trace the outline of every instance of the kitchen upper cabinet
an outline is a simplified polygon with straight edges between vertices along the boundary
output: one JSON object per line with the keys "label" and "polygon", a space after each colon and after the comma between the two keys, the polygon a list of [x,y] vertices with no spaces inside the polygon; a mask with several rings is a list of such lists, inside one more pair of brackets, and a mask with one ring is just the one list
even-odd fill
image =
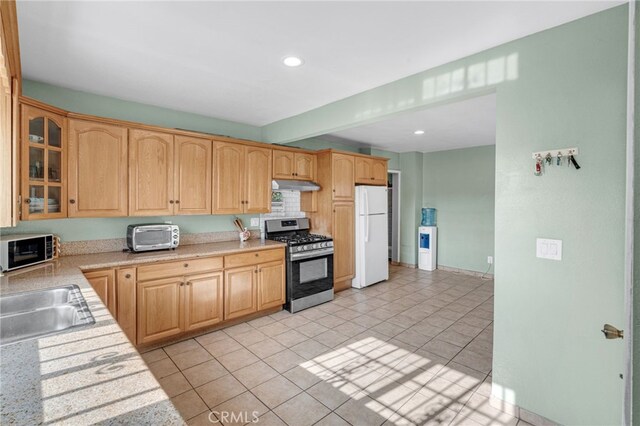
{"label": "kitchen upper cabinet", "polygon": [[333,208],[333,215],[332,219],[333,231],[332,233],[334,245],[334,282],[341,282],[353,278],[355,271],[355,210],[354,203],[334,203]]}
{"label": "kitchen upper cabinet", "polygon": [[142,130],[132,129],[129,133],[129,174],[130,178],[129,193],[129,211],[131,216],[151,216],[172,215],[174,211],[173,187],[174,179],[174,143],[172,135]]}
{"label": "kitchen upper cabinet", "polygon": [[21,179],[22,185],[22,220],[65,218],[67,214],[67,183],[66,174],[67,170],[66,147],[66,120],[63,116],[41,109],[27,105],[22,105],[21,111],[22,135],[21,145],[22,169]]}
{"label": "kitchen upper cabinet", "polygon": [[257,296],[256,287],[258,268],[257,266],[245,266],[226,270],[224,282],[224,316],[225,320],[236,318],[253,313],[257,311]]}
{"label": "kitchen upper cabinet", "polygon": [[183,300],[184,296],[183,288],[184,282],[182,277],[153,280],[138,284],[137,301],[138,308],[137,312],[138,318],[137,330],[138,334],[137,344],[146,344],[182,333],[184,326]]}
{"label": "kitchen upper cabinet", "polygon": [[217,142],[214,149],[214,206],[213,210],[215,214],[256,213],[270,212],[271,198],[271,182],[272,170],[271,149],[251,146],[245,146],[231,143]]}
{"label": "kitchen upper cabinet", "polygon": [[116,271],[116,280],[117,320],[120,326],[131,342],[135,344],[136,338],[136,267],[123,268]]}
{"label": "kitchen upper cabinet", "polygon": [[68,217],[104,217],[127,216],[128,212],[128,167],[127,163],[128,153],[127,128],[88,121],[69,119],[68,166]]}
{"label": "kitchen upper cabinet", "polygon": [[111,268],[106,270],[102,270],[86,272],[84,275],[104,304],[108,309],[113,317],[117,319],[117,302],[115,272]]}
{"label": "kitchen upper cabinet", "polygon": [[223,283],[224,275],[222,271],[205,274],[191,276],[187,277],[186,286],[184,287],[185,295],[185,331],[189,331],[204,327],[213,325],[223,320]]}
{"label": "kitchen upper cabinet", "polygon": [[245,147],[237,144],[216,142],[214,148],[214,176],[213,180],[214,188],[214,214],[227,214],[242,213],[244,206],[244,165],[245,157],[244,153]]}
{"label": "kitchen upper cabinet", "polygon": [[257,284],[258,300],[258,310],[262,310],[275,307],[282,306],[285,302],[285,267],[283,261],[275,261],[268,263],[262,264],[258,266],[258,280]]}
{"label": "kitchen upper cabinet", "polygon": [[355,161],[354,156],[343,154],[333,153],[332,156],[332,181],[333,192],[332,196],[334,201],[353,201],[355,196]]}
{"label": "kitchen upper cabinet", "polygon": [[371,185],[382,185],[386,186],[387,182],[387,161],[375,158],[355,157],[355,183]]}
{"label": "kitchen upper cabinet", "polygon": [[212,214],[212,144],[210,140],[186,137],[175,136],[174,169],[175,174],[174,183],[174,214],[184,215],[189,214]]}
{"label": "kitchen upper cabinet", "polygon": [[288,151],[273,149],[273,179],[313,180],[315,169],[315,155],[307,153],[299,153]]}
{"label": "kitchen upper cabinet", "polygon": [[248,146],[245,149],[245,171],[246,175],[245,182],[245,192],[244,213],[269,213],[271,205],[272,183],[272,172],[271,149]]}

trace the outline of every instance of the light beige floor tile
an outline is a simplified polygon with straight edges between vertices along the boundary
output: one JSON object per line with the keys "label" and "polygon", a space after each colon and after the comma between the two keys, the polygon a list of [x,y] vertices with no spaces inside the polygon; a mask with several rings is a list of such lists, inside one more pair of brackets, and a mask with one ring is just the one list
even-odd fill
{"label": "light beige floor tile", "polygon": [[229,337],[224,331],[220,330],[216,331],[196,337],[195,339],[200,345],[205,346],[213,343],[220,340],[223,340]]}
{"label": "light beige floor tile", "polygon": [[309,339],[306,336],[294,330],[290,330],[275,336],[272,338],[289,349],[290,348],[296,345]]}
{"label": "light beige floor tile", "polygon": [[310,338],[329,330],[328,328],[322,325],[318,324],[314,322],[310,322],[299,327],[295,330]]}
{"label": "light beige floor tile", "polygon": [[179,370],[174,363],[170,358],[165,358],[155,362],[148,364],[149,369],[154,375],[157,380],[175,373],[179,371]]}
{"label": "light beige floor tile", "polygon": [[150,351],[141,354],[142,357],[144,361],[148,364],[167,358],[168,358],[168,356],[164,351],[162,348]]}
{"label": "light beige floor tile", "polygon": [[264,340],[268,337],[266,335],[257,330],[254,329],[248,332],[235,335],[234,339],[244,346],[248,346]]}
{"label": "light beige floor tile", "polygon": [[267,339],[252,345],[246,346],[250,351],[260,358],[266,358],[277,353],[282,351],[286,349],[285,347],[276,341],[268,337]]}
{"label": "light beige floor tile", "polygon": [[158,380],[161,386],[170,398],[180,394],[192,389],[192,387],[182,373],[178,372],[162,378]]}
{"label": "light beige floor tile", "polygon": [[306,389],[317,383],[321,380],[319,377],[303,367],[298,366],[289,370],[283,374],[289,380],[302,389]]}
{"label": "light beige floor tile", "polygon": [[242,348],[242,345],[233,339],[228,337],[227,338],[218,340],[209,344],[203,346],[211,355],[217,358],[222,356],[228,353],[233,352]]}
{"label": "light beige floor tile", "polygon": [[277,322],[272,318],[268,316],[264,316],[250,321],[247,323],[255,328],[257,328],[270,324]]}
{"label": "light beige floor tile", "polygon": [[295,315],[295,314],[287,318],[280,321],[280,322],[290,328],[296,329],[301,326],[310,322],[310,320],[301,315]]}
{"label": "light beige floor tile", "polygon": [[228,370],[232,372],[234,371],[252,364],[259,360],[256,356],[247,349],[243,348],[233,352],[229,353],[222,356],[218,358],[219,362]]}
{"label": "light beige floor tile", "polygon": [[237,370],[232,373],[244,386],[250,389],[279,375],[279,373],[268,365],[262,361],[259,361],[250,365]]}
{"label": "light beige floor tile", "polygon": [[385,409],[380,410],[380,404],[369,397],[361,393],[350,399],[338,408],[334,412],[353,426],[375,426],[383,424],[389,416],[393,414],[389,409],[389,413]]}
{"label": "light beige floor tile", "polygon": [[258,330],[267,335],[272,337],[283,333],[291,330],[290,328],[283,324],[279,322],[274,322],[264,326],[259,327]]}
{"label": "light beige floor tile", "polygon": [[249,392],[245,392],[216,406],[212,410],[220,420],[223,425],[240,425],[248,423],[252,423],[258,421],[261,415],[266,413],[270,410],[253,395]]}
{"label": "light beige floor tile", "polygon": [[438,339],[433,339],[425,344],[421,349],[422,349],[440,356],[447,359],[451,359],[463,349],[460,347]]}
{"label": "light beige floor tile", "polygon": [[487,354],[479,354],[475,352],[465,349],[464,349],[454,357],[452,361],[465,366],[484,373],[489,373],[492,368],[492,358]]}
{"label": "light beige floor tile", "polygon": [[240,394],[245,392],[246,388],[236,379],[231,375],[227,375],[217,379],[195,389],[205,403],[211,408]]}
{"label": "light beige floor tile", "polygon": [[206,405],[197,393],[193,390],[186,392],[172,398],[171,399],[172,402],[183,418],[183,419],[188,420],[204,412],[209,411]]}
{"label": "light beige floor tile", "polygon": [[378,324],[372,327],[371,330],[372,330],[385,335],[389,337],[394,337],[406,330],[405,328],[385,321]]}
{"label": "light beige floor tile", "polygon": [[270,411],[265,414],[259,417],[259,421],[257,423],[261,426],[287,426],[280,418],[271,411]]}
{"label": "light beige floor tile", "polygon": [[164,350],[170,357],[181,353],[191,351],[199,348],[201,346],[193,339],[183,341],[163,347]]}
{"label": "light beige floor tile", "polygon": [[300,314],[308,319],[312,320],[313,321],[318,320],[318,319],[328,315],[325,311],[321,310],[320,310],[317,306],[312,308],[304,310]]}
{"label": "light beige floor tile", "polygon": [[464,408],[460,412],[460,417],[467,417],[483,425],[493,425],[514,426],[518,423],[518,419],[491,406],[489,402],[489,399],[477,394],[473,394]]}
{"label": "light beige floor tile", "polygon": [[256,396],[267,406],[272,409],[290,399],[301,392],[303,391],[292,382],[280,375],[277,376],[259,385],[250,391]]}
{"label": "light beige floor tile", "polygon": [[449,362],[446,366],[437,373],[437,376],[441,377],[460,386],[470,389],[475,389],[483,381],[486,376],[486,374],[472,369],[463,365],[453,362]]}
{"label": "light beige floor tile", "polygon": [[332,349],[312,339],[310,339],[291,347],[292,352],[293,351],[302,357],[307,359],[311,359],[331,350]]}
{"label": "light beige floor tile", "polygon": [[217,424],[219,424],[217,419],[214,414],[210,411],[205,411],[199,415],[192,418],[186,423],[190,426],[211,426]]}
{"label": "light beige floor tile", "polygon": [[340,389],[325,381],[321,381],[313,386],[306,390],[306,392],[331,410],[334,410],[348,400],[349,396],[340,390]]}
{"label": "light beige floor tile", "polygon": [[171,358],[180,370],[184,370],[209,360],[214,359],[209,352],[208,352],[202,347],[198,345],[196,349],[185,352],[182,352],[176,355],[170,355]]}
{"label": "light beige floor tile", "polygon": [[241,323],[224,329],[224,332],[230,336],[233,337],[239,334],[241,334],[254,330],[254,328],[248,324],[246,323]]}
{"label": "light beige floor tile", "polygon": [[334,329],[338,332],[348,337],[352,337],[357,335],[367,330],[366,328],[356,324],[352,322],[345,322]]}
{"label": "light beige floor tile", "polygon": [[228,374],[228,372],[216,359],[212,359],[203,363],[182,371],[183,374],[193,387],[197,387]]}
{"label": "light beige floor tile", "polygon": [[310,396],[305,393],[301,393],[274,409],[275,414],[282,419],[289,425],[304,426],[308,426],[312,425],[330,413],[330,410]]}
{"label": "light beige floor tile", "polygon": [[333,330],[328,330],[314,337],[314,340],[327,346],[331,348],[335,348],[335,347],[340,345],[345,342],[349,337],[345,336],[338,332]]}
{"label": "light beige floor tile", "polygon": [[338,317],[336,317],[332,315],[328,315],[323,317],[316,320],[315,321],[315,322],[324,326],[331,329],[346,322],[345,320]]}
{"label": "light beige floor tile", "polygon": [[298,355],[294,352],[286,348],[285,350],[264,359],[262,360],[265,362],[281,374],[291,369],[304,363],[306,359]]}
{"label": "light beige floor tile", "polygon": [[330,413],[319,421],[313,426],[349,426],[349,423],[347,422],[336,414],[334,413]]}

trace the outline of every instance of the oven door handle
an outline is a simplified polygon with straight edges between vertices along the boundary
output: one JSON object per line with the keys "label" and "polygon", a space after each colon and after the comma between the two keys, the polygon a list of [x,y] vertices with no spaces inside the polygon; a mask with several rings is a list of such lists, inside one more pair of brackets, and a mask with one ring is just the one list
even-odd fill
{"label": "oven door handle", "polygon": [[334,250],[333,248],[328,248],[326,249],[318,250],[311,252],[291,253],[290,258],[292,261],[310,258],[321,257],[328,255],[333,254]]}

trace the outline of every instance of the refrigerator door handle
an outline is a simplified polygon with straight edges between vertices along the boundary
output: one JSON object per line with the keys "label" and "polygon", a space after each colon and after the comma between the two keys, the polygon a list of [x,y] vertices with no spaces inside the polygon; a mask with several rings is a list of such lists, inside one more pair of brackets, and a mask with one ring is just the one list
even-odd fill
{"label": "refrigerator door handle", "polygon": [[365,212],[365,224],[364,222],[365,230],[365,242],[369,242],[369,202],[368,193],[366,189],[367,188],[363,189],[363,196],[364,200],[363,201]]}

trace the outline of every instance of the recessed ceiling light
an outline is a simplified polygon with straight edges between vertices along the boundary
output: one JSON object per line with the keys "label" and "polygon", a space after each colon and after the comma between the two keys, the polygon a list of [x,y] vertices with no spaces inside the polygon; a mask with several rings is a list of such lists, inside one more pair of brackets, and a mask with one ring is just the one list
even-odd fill
{"label": "recessed ceiling light", "polygon": [[417,130],[413,132],[415,133],[413,134],[417,135],[421,135],[425,133],[424,130]]}
{"label": "recessed ceiling light", "polygon": [[297,67],[302,65],[304,61],[300,58],[295,56],[288,56],[283,59],[284,66],[285,65],[289,67]]}

